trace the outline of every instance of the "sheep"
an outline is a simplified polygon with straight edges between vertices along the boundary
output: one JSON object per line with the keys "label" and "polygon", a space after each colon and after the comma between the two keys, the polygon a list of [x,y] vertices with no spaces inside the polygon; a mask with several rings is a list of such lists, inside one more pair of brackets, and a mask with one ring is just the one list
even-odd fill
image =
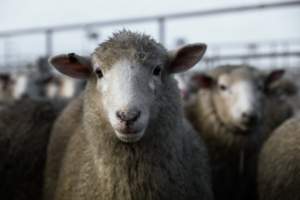
{"label": "sheep", "polygon": [[300,72],[299,68],[294,68],[296,69],[287,69],[287,73],[285,77],[284,84],[280,84],[284,86],[283,90],[285,90],[286,91],[282,93],[286,94],[284,96],[286,99],[291,105],[294,111],[295,112],[299,112],[300,108],[300,102],[299,104],[300,97],[299,90],[300,86],[300,82],[298,80],[299,74],[300,76]]}
{"label": "sheep", "polygon": [[300,182],[300,117],[298,116],[290,119],[285,122],[277,129],[274,132],[264,144],[261,151],[259,155],[258,166],[258,191],[260,200],[300,200],[300,194],[299,190]]}
{"label": "sheep", "polygon": [[73,53],[66,55],[59,55],[52,58],[50,62],[57,70],[72,77],[87,79],[87,84],[84,92],[69,105],[55,123],[51,136],[48,152],[45,194],[45,199],[90,199],[111,200],[115,199],[132,200],[205,199],[213,199],[210,183],[210,172],[206,149],[202,141],[185,119],[176,82],[173,77],[174,73],[185,71],[195,65],[202,57],[207,46],[199,43],[185,46],[177,50],[167,52],[163,46],[144,34],[124,30],[116,33],[96,49],[90,58],[80,56]]}
{"label": "sheep", "polygon": [[[276,128],[280,126],[283,122],[292,117],[295,115],[295,111],[292,104],[290,102],[289,98],[293,98],[293,96],[285,96],[289,92],[290,88],[282,88],[282,85],[278,85],[278,89],[274,87],[270,89],[271,93],[266,97],[268,97],[266,103],[263,105],[265,106],[263,116],[263,124],[261,131],[263,134],[262,141],[265,141],[272,133]],[[284,95],[284,97],[277,96],[278,92],[282,92],[281,95]],[[277,92],[272,92],[274,91],[279,91]],[[281,90],[283,89],[284,91]]]}
{"label": "sheep", "polygon": [[15,100],[19,100],[23,97],[26,96],[26,90],[29,80],[29,78],[27,74],[23,72],[17,72],[13,74],[12,73],[12,77],[15,83],[14,82],[13,93],[13,99]]}
{"label": "sheep", "polygon": [[[37,80],[35,82],[36,87],[39,88],[40,94],[38,97],[39,98],[43,97],[43,96],[47,98],[72,98],[75,94],[76,91],[77,93],[76,83],[71,78],[54,75],[51,75],[45,79]],[[37,97],[32,96],[34,97],[32,98],[37,98]]]}
{"label": "sheep", "polygon": [[[240,65],[227,65],[218,67],[207,72],[199,73],[192,78],[200,87],[196,100],[193,104],[188,105],[185,109],[187,118],[203,138],[208,148],[209,155],[211,158],[213,190],[216,199],[255,199],[255,181],[254,179],[257,153],[262,142],[266,137],[262,132],[273,128],[288,117],[290,108],[288,106],[284,113],[278,113],[279,116],[275,116],[277,125],[272,121],[268,122],[272,127],[264,127],[263,119],[270,113],[263,108],[268,105],[269,97],[269,86],[276,82],[283,74],[284,70],[275,70],[267,74],[263,73],[259,70],[249,66]],[[272,101],[279,103],[275,96]],[[270,110],[275,108],[268,107]]]}
{"label": "sheep", "polygon": [[271,86],[270,87],[273,92],[272,96],[276,96],[282,99],[286,102],[292,107],[294,112],[298,111],[300,107],[298,103],[299,101],[299,93],[298,93],[300,85],[297,80],[297,78],[299,74],[299,69],[295,68],[296,69],[287,68],[284,76],[281,79]]}
{"label": "sheep", "polygon": [[298,91],[298,86],[291,80],[287,78],[285,78],[278,81],[271,86],[271,91],[272,89],[275,94],[273,95],[279,95],[283,97],[287,97],[297,95]]}
{"label": "sheep", "polygon": [[65,105],[65,101],[58,101],[23,99],[12,103],[4,108],[0,112],[0,181],[1,179],[0,195],[1,199],[10,200],[38,200],[42,199],[42,189],[44,169],[46,160],[47,146],[48,140],[52,125],[59,113]]}
{"label": "sheep", "polygon": [[10,74],[5,73],[1,73],[0,76],[0,108],[1,106],[1,105],[5,105],[9,103],[13,100],[13,89],[14,81],[11,76]]}

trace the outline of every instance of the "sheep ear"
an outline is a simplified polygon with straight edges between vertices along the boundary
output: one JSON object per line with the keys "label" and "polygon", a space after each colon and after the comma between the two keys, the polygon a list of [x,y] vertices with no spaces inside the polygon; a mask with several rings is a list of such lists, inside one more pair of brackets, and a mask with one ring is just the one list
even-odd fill
{"label": "sheep ear", "polygon": [[265,79],[265,87],[268,88],[275,82],[280,79],[282,79],[280,78],[284,75],[285,71],[286,70],[280,69],[276,69],[278,70],[274,70],[269,73]]}
{"label": "sheep ear", "polygon": [[205,74],[199,73],[200,74],[195,74],[192,78],[193,83],[194,83],[200,88],[210,88],[214,85],[215,81],[211,76]]}
{"label": "sheep ear", "polygon": [[286,79],[283,80],[277,81],[276,83],[272,84],[268,87],[268,89],[271,95],[272,94],[289,96],[291,97],[297,95],[298,91],[297,83],[296,85],[292,80]]}
{"label": "sheep ear", "polygon": [[84,57],[75,54],[75,53],[72,53],[68,54],[63,54],[52,57],[49,59],[49,63],[53,66],[60,72],[71,77],[76,78],[82,79],[86,79],[89,77],[93,70],[91,65],[90,58]]}
{"label": "sheep ear", "polygon": [[169,51],[170,64],[168,68],[169,73],[177,73],[185,71],[193,67],[196,63],[200,61],[203,56],[205,52],[207,47],[206,44],[198,43],[194,43],[196,44],[192,44],[186,45],[174,51]]}

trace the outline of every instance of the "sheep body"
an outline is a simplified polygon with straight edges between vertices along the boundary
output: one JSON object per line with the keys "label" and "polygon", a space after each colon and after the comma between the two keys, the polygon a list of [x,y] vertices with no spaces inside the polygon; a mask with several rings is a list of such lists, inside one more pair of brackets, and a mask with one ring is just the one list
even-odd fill
{"label": "sheep body", "polygon": [[[226,121],[220,115],[226,116],[225,103],[214,96],[218,89],[210,89],[200,88],[196,101],[186,107],[186,115],[190,122],[203,138],[208,147],[209,155],[211,159],[212,172],[213,176],[213,188],[216,199],[256,199],[255,185],[256,163],[258,153],[261,145],[267,136],[264,132],[269,132],[281,123],[291,115],[291,109],[284,101],[279,112],[271,106],[278,105],[279,99],[275,97],[269,98],[263,97],[260,101],[265,108],[261,109],[262,121],[254,127],[245,131],[238,132],[230,126],[230,121]],[[253,77],[252,79],[258,83],[261,78],[261,71],[248,66],[230,65],[215,68],[207,72],[209,76],[216,80],[223,75],[226,74],[233,79],[237,78],[229,74],[237,70],[242,70]],[[275,116],[271,116],[275,113]]]}
{"label": "sheep body", "polygon": [[[97,79],[94,75],[88,78],[87,86],[83,94],[70,104],[56,122],[51,137],[48,154],[45,195],[46,199],[88,199],[111,200],[115,199],[134,200],[142,199],[146,200],[191,199],[212,199],[210,184],[210,173],[207,161],[207,153],[204,145],[197,135],[183,117],[183,111],[180,105],[180,96],[175,81],[172,77],[165,77],[161,90],[155,91],[161,95],[156,101],[157,116],[149,121],[144,138],[133,144],[122,142],[115,137],[115,132],[105,113],[103,105],[98,103],[105,97],[98,94],[96,85]],[[105,43],[106,47],[100,47],[95,53],[100,57],[104,67],[112,65],[119,57],[132,56],[134,51],[143,52],[144,50],[147,54],[140,57],[155,56],[158,52],[152,47],[157,45],[154,41],[145,36],[128,32],[121,32]],[[122,53],[121,49],[126,45],[126,51]],[[165,49],[158,54],[165,54]]]}
{"label": "sheep body", "polygon": [[[180,141],[172,141],[172,144],[157,145],[157,141],[153,141],[153,144],[142,144],[136,147],[131,147],[127,145],[117,146],[113,148],[109,147],[113,142],[102,139],[104,141],[98,145],[103,145],[103,158],[95,160],[94,155],[84,131],[80,130],[75,132],[65,130],[66,125],[66,121],[62,120],[67,116],[62,115],[55,125],[54,133],[63,126],[58,135],[52,135],[52,142],[53,146],[49,153],[50,157],[49,163],[56,165],[61,164],[59,175],[56,190],[56,199],[69,199],[68,195],[64,196],[64,194],[72,193],[74,199],[80,198],[81,199],[185,199],[189,197],[194,200],[193,191],[198,189],[185,186],[185,182],[193,180],[196,177],[208,185],[196,184],[198,188],[204,199],[209,199],[209,195],[201,189],[209,190],[209,178],[204,176],[208,176],[209,172],[203,157],[196,159],[188,155],[179,154],[174,156],[175,152],[180,152],[180,148],[186,148],[185,152],[195,151],[204,156],[205,149],[199,149],[198,142],[196,137],[191,137],[192,130],[185,133],[178,138]],[[200,167],[206,174],[198,174],[188,166],[198,162],[202,159]],[[69,107],[66,112],[70,113],[78,119],[81,114],[78,108],[75,108],[76,111]],[[49,170],[56,173],[48,177],[57,177],[57,168],[50,166]],[[188,173],[183,175],[180,168],[192,170]],[[79,121],[71,122],[72,125],[81,123]],[[192,195],[188,196],[183,191],[183,189]],[[64,153],[66,154],[63,158],[57,157]],[[103,131],[109,127],[101,127]],[[189,144],[190,140],[194,141],[194,144]],[[94,169],[95,161],[98,169]],[[176,157],[181,157],[178,162]],[[62,152],[57,151],[62,148]],[[53,155],[55,160],[51,160]],[[73,163],[75,159],[77,163]],[[187,147],[188,144],[192,146]],[[56,180],[51,181],[56,182]]]}
{"label": "sheep body", "polygon": [[8,106],[7,106],[0,111],[0,176],[1,182],[0,193],[1,199],[12,200],[37,200],[42,198],[42,189],[44,168],[46,160],[47,145],[52,126],[55,120],[65,103],[60,101],[38,100],[24,99],[15,102]]}
{"label": "sheep body", "polygon": [[299,188],[300,182],[300,150],[299,146],[300,136],[300,120],[299,116],[290,119],[285,122],[277,129],[272,134],[268,140],[264,144],[259,156],[258,171],[258,182],[259,198],[262,200],[279,200],[283,199],[290,200],[299,200],[300,198]]}

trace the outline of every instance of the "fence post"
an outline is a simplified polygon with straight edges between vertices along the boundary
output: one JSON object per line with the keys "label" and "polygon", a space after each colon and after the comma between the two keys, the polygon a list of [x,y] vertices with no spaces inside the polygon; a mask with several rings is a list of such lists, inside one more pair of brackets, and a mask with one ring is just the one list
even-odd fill
{"label": "fence post", "polygon": [[3,43],[3,61],[4,67],[8,67],[9,66],[10,54],[9,45],[10,47],[9,40],[11,38],[7,37],[4,37],[3,40],[4,40]]}
{"label": "fence post", "polygon": [[50,57],[52,55],[53,51],[53,30],[49,29],[47,30],[46,31],[46,46],[45,44],[46,52],[46,57]]}
{"label": "fence post", "polygon": [[165,44],[165,18],[158,18],[158,24],[159,28],[158,26],[159,31],[158,29],[159,33],[159,42],[163,44],[164,46]]}

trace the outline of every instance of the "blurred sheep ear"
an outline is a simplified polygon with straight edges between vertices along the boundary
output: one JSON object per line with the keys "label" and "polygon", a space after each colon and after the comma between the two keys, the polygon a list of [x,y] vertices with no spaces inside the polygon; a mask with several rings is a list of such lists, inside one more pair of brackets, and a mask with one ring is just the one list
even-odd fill
{"label": "blurred sheep ear", "polygon": [[198,43],[194,43],[196,44],[192,44],[186,45],[174,51],[169,51],[170,64],[168,67],[168,72],[171,73],[176,73],[183,72],[191,68],[200,61],[203,56],[205,52],[207,47],[206,44]]}
{"label": "blurred sheep ear", "polygon": [[210,88],[214,85],[215,81],[211,76],[205,74],[199,73],[192,76],[192,82],[200,88]]}
{"label": "blurred sheep ear", "polygon": [[82,79],[86,79],[89,77],[93,70],[91,65],[90,58],[77,55],[75,53],[71,53],[69,54],[63,54],[52,57],[49,59],[49,63],[53,66],[60,72],[71,77],[76,78]]}
{"label": "blurred sheep ear", "polygon": [[283,95],[292,97],[293,96],[297,95],[298,91],[298,88],[296,83],[291,80],[287,79],[283,79],[279,81],[278,81],[273,84],[271,84],[268,88],[268,92],[269,90],[270,94]]}
{"label": "blurred sheep ear", "polygon": [[274,70],[269,73],[266,77],[265,82],[265,86],[266,88],[270,87],[273,83],[279,80],[284,75],[285,71],[286,70],[280,69],[276,69],[278,70]]}

